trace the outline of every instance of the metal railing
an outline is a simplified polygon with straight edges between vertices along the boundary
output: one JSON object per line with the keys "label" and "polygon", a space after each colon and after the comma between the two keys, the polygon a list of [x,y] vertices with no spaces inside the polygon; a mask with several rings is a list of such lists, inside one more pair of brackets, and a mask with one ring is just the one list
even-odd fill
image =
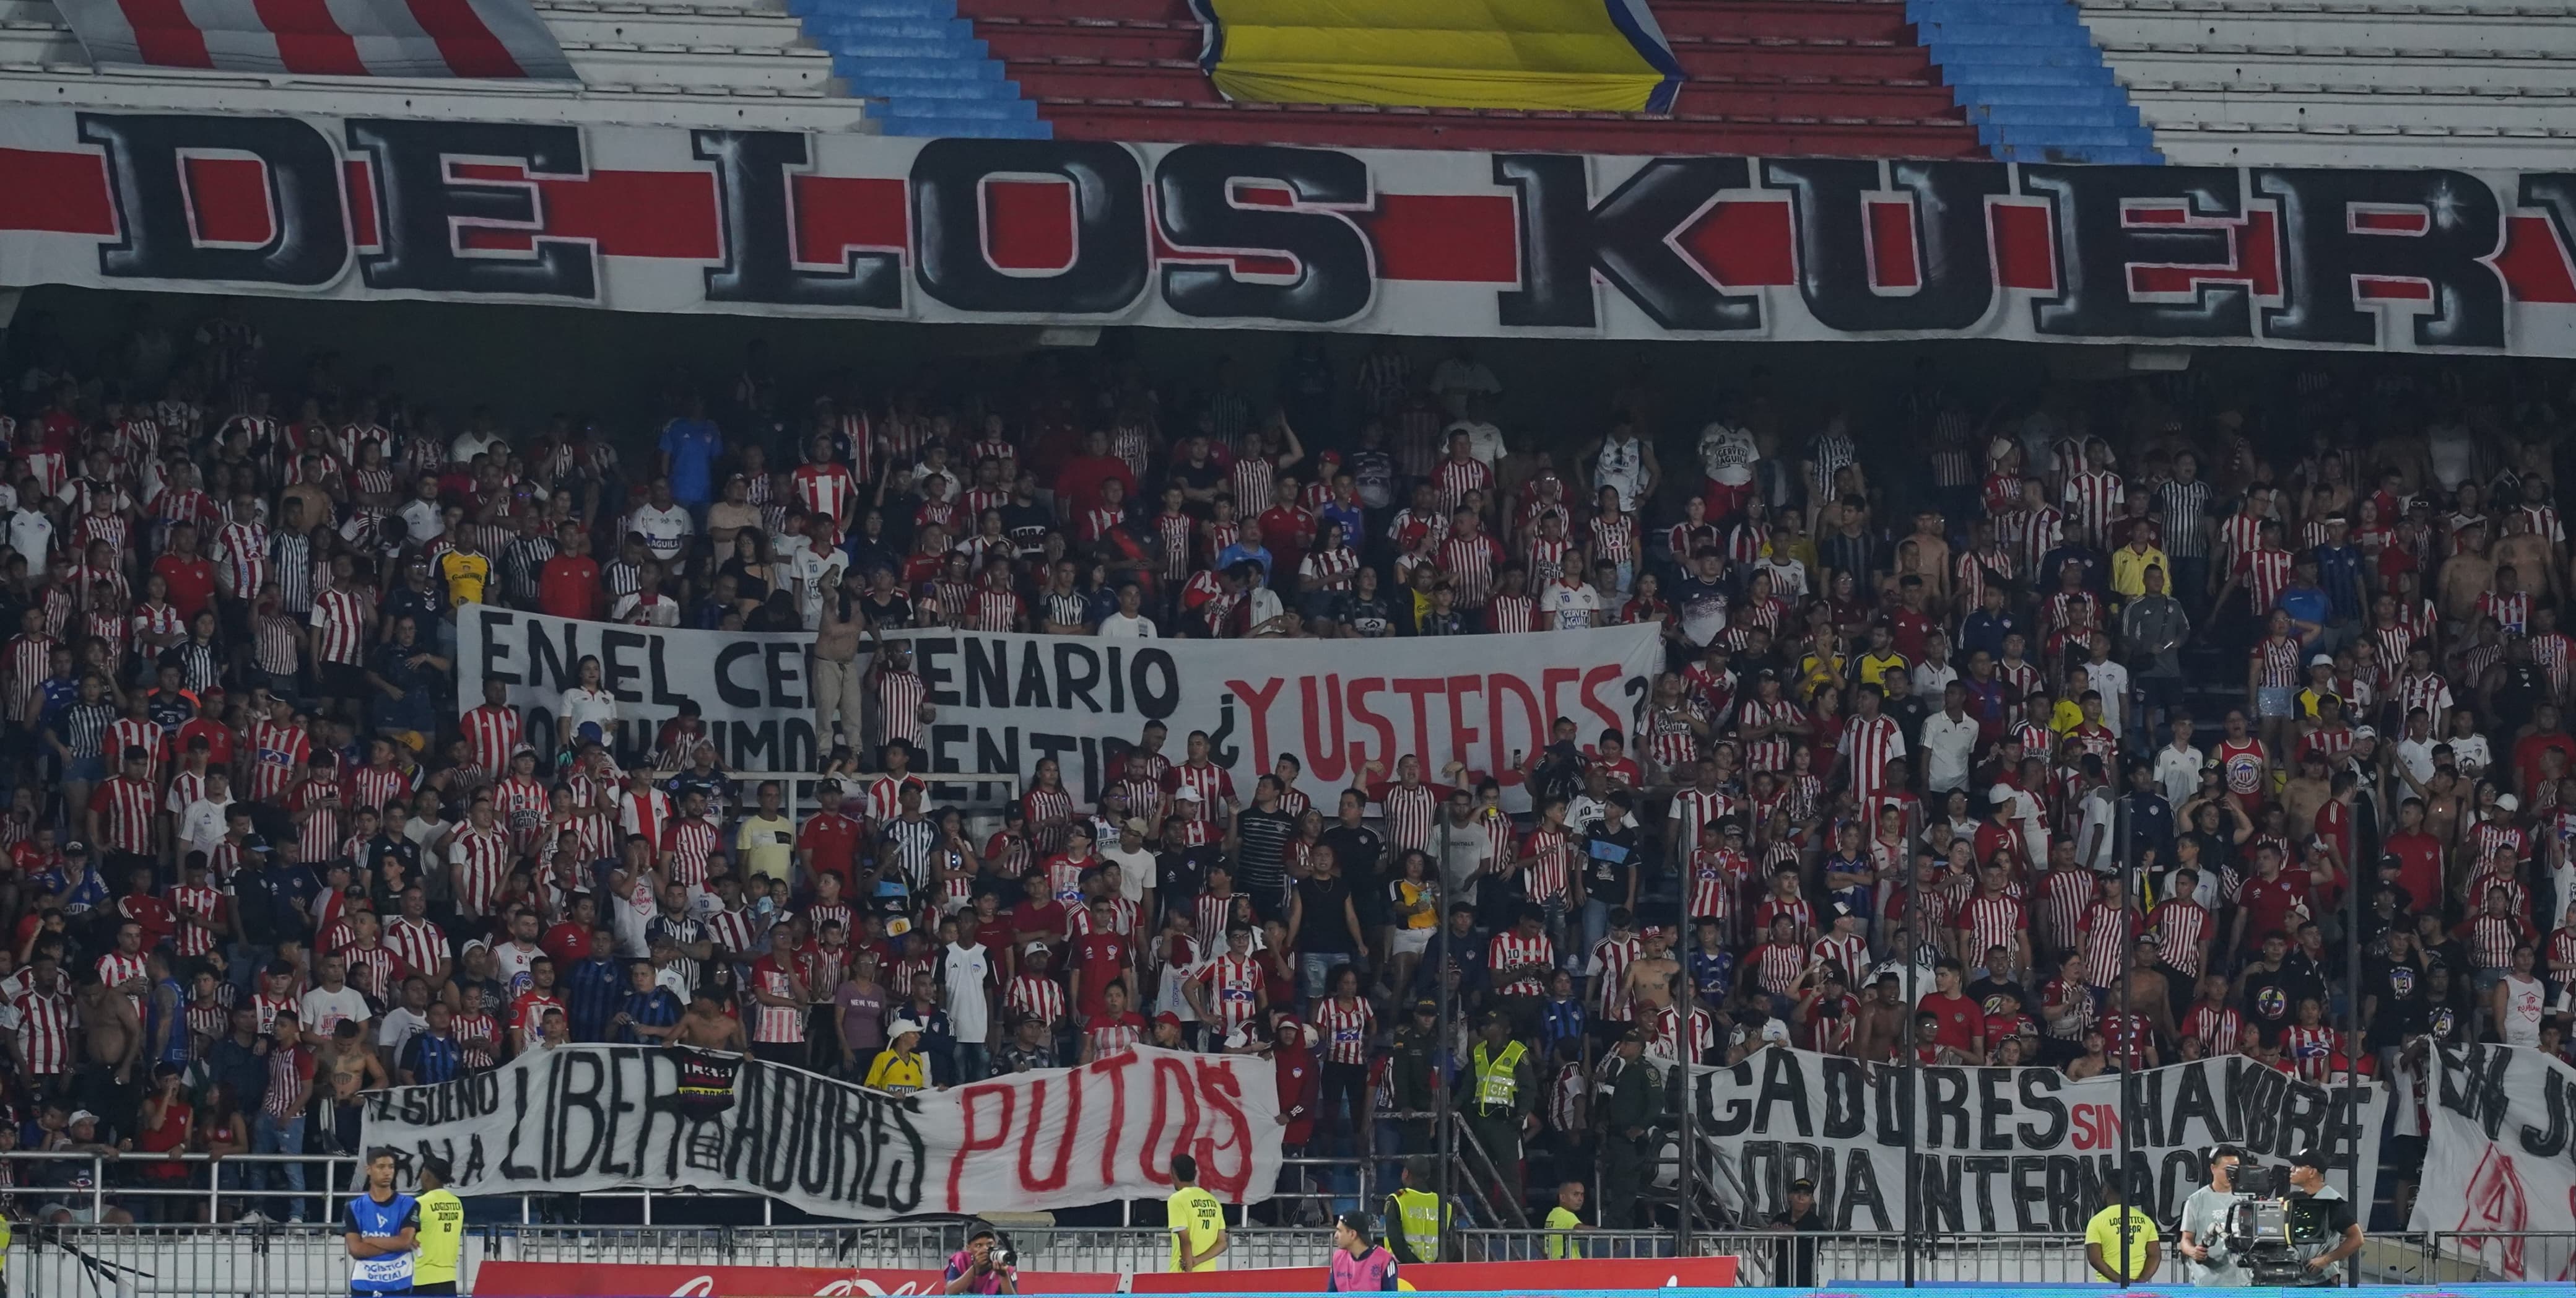
{"label": "metal railing", "polygon": [[[333,1298],[348,1293],[346,1248],[335,1226],[271,1224],[218,1229],[186,1225],[38,1226],[20,1230],[6,1266],[18,1294],[41,1298]],[[493,1261],[847,1269],[852,1273],[936,1270],[964,1243],[964,1222],[792,1227],[591,1227],[503,1224],[473,1224],[466,1236],[461,1268],[468,1292],[479,1266]],[[1735,1230],[1694,1234],[1692,1255],[1737,1257],[1739,1285],[1797,1287],[1903,1283],[1910,1243],[1915,1281],[1942,1284],[2092,1284],[2080,1236],[2063,1235],[1906,1235]],[[2456,1284],[2557,1279],[2530,1266],[2576,1256],[2576,1231],[2413,1235],[2376,1238],[2364,1255],[2364,1282]],[[1012,1228],[1007,1231],[1023,1270],[1123,1274],[1162,1271],[1168,1259],[1168,1237],[1159,1227]],[[1226,1269],[1316,1265],[1332,1246],[1327,1231],[1249,1226],[1234,1229]],[[1548,1230],[1459,1231],[1461,1254],[1469,1260],[1527,1260],[1548,1257]],[[1582,1258],[1672,1256],[1672,1233],[1582,1231],[1566,1237]],[[2503,1269],[2507,1251],[2521,1258],[2521,1274]]]}

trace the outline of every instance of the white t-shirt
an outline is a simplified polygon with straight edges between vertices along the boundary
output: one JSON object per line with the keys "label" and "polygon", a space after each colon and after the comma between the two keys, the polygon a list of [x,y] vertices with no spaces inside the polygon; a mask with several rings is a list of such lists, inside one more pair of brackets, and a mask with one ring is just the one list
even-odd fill
{"label": "white t-shirt", "polygon": [[2168,743],[2158,750],[2154,771],[2157,784],[2167,800],[2178,808],[2198,791],[2201,772],[2205,764],[2205,757],[2198,748],[2187,745],[2179,749]]}
{"label": "white t-shirt", "polygon": [[675,503],[669,509],[658,509],[647,502],[635,510],[629,521],[629,530],[645,536],[648,549],[654,557],[665,562],[678,556],[683,549],[685,540],[695,528],[689,511]]}
{"label": "white t-shirt", "polygon": [[617,701],[613,694],[603,688],[593,689],[576,686],[564,692],[558,714],[565,735],[577,734],[582,724],[595,722],[600,725],[604,736],[613,731],[617,709]]}
{"label": "white t-shirt", "polygon": [[425,501],[416,497],[399,507],[398,515],[404,523],[409,541],[413,546],[423,546],[444,534],[443,511],[436,501]]}
{"label": "white t-shirt", "polygon": [[350,1019],[364,1024],[372,1016],[363,993],[345,984],[337,993],[317,986],[305,992],[298,1006],[299,1026],[306,1032],[328,1038],[340,1022]]}
{"label": "white t-shirt", "polygon": [[228,795],[223,802],[213,802],[203,798],[196,799],[182,812],[178,828],[184,851],[212,852],[216,844],[224,837],[227,827],[227,810],[234,802]]}
{"label": "white t-shirt", "polygon": [[26,558],[30,577],[44,574],[55,528],[49,517],[38,510],[19,509],[10,515],[8,526],[9,545]]}
{"label": "white t-shirt", "polygon": [[1140,615],[1132,617],[1123,613],[1113,613],[1102,619],[1097,634],[1103,638],[1159,638],[1159,629],[1151,620]]}
{"label": "white t-shirt", "polygon": [[942,967],[945,978],[945,1000],[955,1040],[964,1043],[981,1043],[988,1037],[990,1008],[988,988],[991,972],[988,949],[980,945],[968,947],[952,944],[943,951]]}
{"label": "white t-shirt", "polygon": [[532,946],[523,951],[513,942],[504,942],[492,948],[497,977],[512,996],[525,989],[520,982],[531,977],[530,971],[535,959],[545,955],[541,948]]}
{"label": "white t-shirt", "polygon": [[1152,852],[1142,849],[1130,853],[1114,846],[1100,854],[1102,859],[1119,864],[1121,868],[1120,895],[1129,902],[1141,904],[1146,890],[1153,880],[1157,869],[1157,861]]}
{"label": "white t-shirt", "polygon": [[[2088,845],[2093,845],[2093,854],[2088,858],[2080,858],[2079,863],[2096,872],[2106,872],[2112,869],[2116,860],[2117,838],[2114,823],[2116,803],[2107,786],[2099,786],[2085,796],[2075,841],[2080,855]],[[2098,845],[2094,845],[2096,828],[2102,831]]]}
{"label": "white t-shirt", "polygon": [[1464,431],[1469,437],[1469,450],[1473,458],[1492,468],[1504,453],[1503,437],[1498,427],[1490,422],[1462,419],[1451,423],[1443,431],[1444,446],[1451,435]]}
{"label": "white t-shirt", "polygon": [[426,1028],[426,1016],[402,1006],[396,1006],[385,1013],[380,1019],[377,1034],[377,1043],[386,1048],[398,1059],[412,1037]]}
{"label": "white t-shirt", "polygon": [[1540,608],[1553,616],[1552,628],[1557,629],[1582,629],[1594,625],[1602,605],[1598,592],[1587,583],[1579,580],[1570,584],[1563,581],[1551,581],[1541,593]]}
{"label": "white t-shirt", "polygon": [[2116,735],[2122,733],[2123,704],[2130,687],[2130,675],[2126,666],[2110,659],[2095,663],[2085,663],[2090,688],[2101,695],[2102,724]]}
{"label": "white t-shirt", "polygon": [[501,446],[502,440],[497,434],[487,435],[470,430],[456,436],[452,441],[450,451],[452,463],[469,463],[477,455]]}
{"label": "white t-shirt", "polygon": [[1713,422],[1704,427],[1699,437],[1698,448],[1705,476],[1712,481],[1729,486],[1742,486],[1751,483],[1754,465],[1760,458],[1759,448],[1750,430]]}
{"label": "white t-shirt", "polygon": [[629,959],[647,958],[651,953],[646,928],[659,909],[648,876],[640,876],[630,884],[628,895],[612,902],[611,906],[621,957]]}

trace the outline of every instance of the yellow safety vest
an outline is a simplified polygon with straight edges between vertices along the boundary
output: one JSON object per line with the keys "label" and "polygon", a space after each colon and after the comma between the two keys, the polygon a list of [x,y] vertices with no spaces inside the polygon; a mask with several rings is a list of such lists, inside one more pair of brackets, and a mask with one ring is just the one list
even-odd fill
{"label": "yellow safety vest", "polygon": [[1498,1057],[1488,1060],[1488,1045],[1483,1042],[1476,1043],[1471,1056],[1476,1079],[1475,1094],[1479,1108],[1511,1107],[1515,1104],[1517,1089],[1517,1067],[1525,1055],[1525,1048],[1519,1040],[1512,1040]]}
{"label": "yellow safety vest", "polygon": [[414,1285],[452,1284],[457,1281],[465,1213],[461,1200],[451,1192],[443,1188],[422,1193],[418,1198],[419,1223],[414,1261]]}
{"label": "yellow safety vest", "polygon": [[1439,1196],[1431,1191],[1408,1189],[1396,1191],[1389,1196],[1395,1206],[1393,1217],[1398,1232],[1415,1258],[1425,1262],[1438,1260],[1439,1233],[1443,1212]]}

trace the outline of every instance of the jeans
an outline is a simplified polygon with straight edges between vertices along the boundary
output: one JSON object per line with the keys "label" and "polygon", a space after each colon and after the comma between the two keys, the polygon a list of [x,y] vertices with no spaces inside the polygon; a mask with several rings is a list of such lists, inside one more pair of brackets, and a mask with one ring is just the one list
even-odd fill
{"label": "jeans", "polygon": [[[282,1119],[263,1111],[256,1117],[253,1127],[251,1153],[302,1156],[306,1120],[304,1116]],[[293,1220],[303,1220],[305,1203],[301,1196],[306,1188],[306,1171],[301,1161],[269,1165],[256,1175],[256,1187],[265,1191],[280,1188],[271,1177],[283,1177],[283,1187],[291,1196],[284,1205],[287,1217]],[[273,1217],[277,1206],[273,1200],[263,1199],[256,1206]]]}
{"label": "jeans", "polygon": [[989,1049],[985,1044],[959,1042],[954,1047],[953,1073],[957,1084],[980,1081],[989,1075],[991,1070]]}
{"label": "jeans", "polygon": [[1605,899],[1587,897],[1580,914],[1582,938],[1580,946],[1574,954],[1587,961],[1608,930],[1608,915],[1611,908]]}
{"label": "jeans", "polygon": [[1353,957],[1347,953],[1307,952],[1299,955],[1300,989],[1305,999],[1310,1002],[1322,999],[1330,992],[1326,982],[1332,970],[1341,964],[1353,962]]}

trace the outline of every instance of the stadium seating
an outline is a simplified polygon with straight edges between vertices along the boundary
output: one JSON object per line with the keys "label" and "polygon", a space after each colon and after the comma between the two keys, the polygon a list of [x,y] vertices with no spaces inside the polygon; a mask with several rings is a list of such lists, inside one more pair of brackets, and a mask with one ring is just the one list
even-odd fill
{"label": "stadium seating", "polygon": [[1893,156],[1978,156],[1981,133],[1940,80],[1898,0],[1658,0],[1653,10],[1688,75],[1672,115],[1231,103],[1219,96],[1198,64],[1202,26],[1180,0],[790,0],[858,94],[886,96],[885,127],[890,133],[1463,148],[1543,148],[1615,153],[1740,151],[1757,153]]}
{"label": "stadium seating", "polygon": [[650,4],[612,0],[537,0],[535,7],[551,26],[583,84],[355,78],[260,77],[162,69],[147,76],[95,70],[50,0],[0,0],[0,102],[111,103],[124,108],[211,111],[265,110],[552,122],[844,131],[877,129],[834,76],[830,56],[807,43],[795,19],[768,0],[714,0]]}
{"label": "stadium seating", "polygon": [[2356,0],[2082,0],[2084,18],[2166,152],[2177,162],[2398,166],[2557,165],[2576,148],[2576,6],[2565,3],[2363,3]]}

